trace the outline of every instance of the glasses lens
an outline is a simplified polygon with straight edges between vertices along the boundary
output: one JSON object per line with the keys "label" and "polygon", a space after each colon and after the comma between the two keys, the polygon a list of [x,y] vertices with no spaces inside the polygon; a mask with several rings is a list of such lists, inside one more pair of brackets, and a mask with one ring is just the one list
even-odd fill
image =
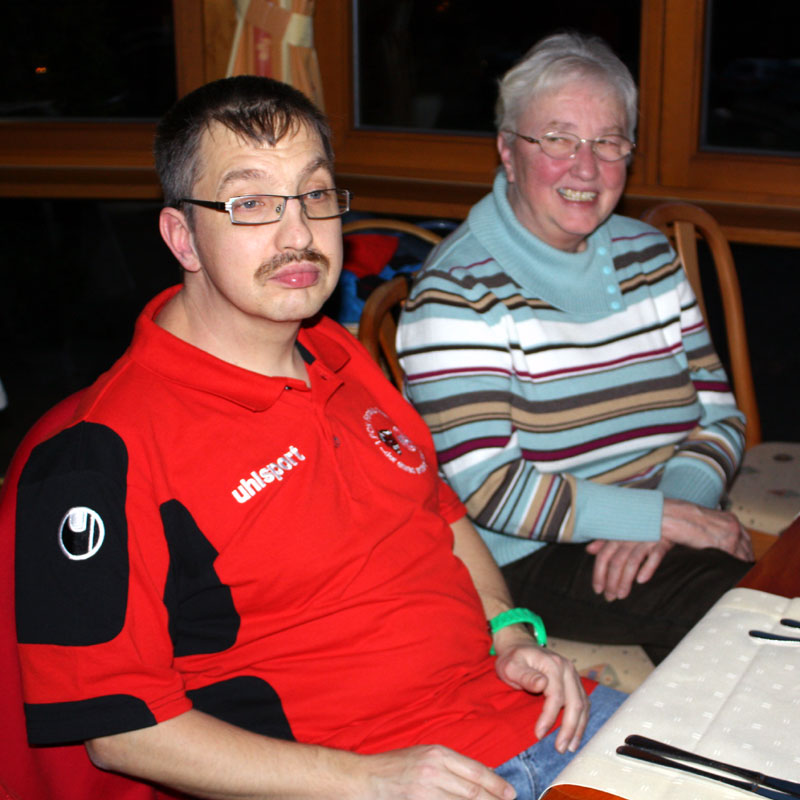
{"label": "glasses lens", "polygon": [[231,205],[233,220],[239,224],[263,224],[277,221],[281,217],[285,200],[283,196],[261,195],[254,195],[235,198]]}
{"label": "glasses lens", "polygon": [[[562,132],[545,133],[539,140],[542,151],[551,158],[558,159],[565,159],[572,158],[582,143],[578,135]],[[626,157],[632,152],[633,144],[625,137],[620,135],[613,134],[590,141],[592,150],[599,159],[606,161],[616,161]]]}
{"label": "glasses lens", "polygon": [[544,134],[540,139],[540,145],[545,154],[556,159],[566,159],[571,157],[576,151],[580,143],[580,139],[573,134],[557,132]]}
{"label": "glasses lens", "polygon": [[624,137],[615,135],[611,135],[594,140],[592,144],[592,148],[595,154],[601,159],[607,161],[615,161],[623,158],[630,154],[632,147],[631,142]]}
{"label": "glasses lens", "polygon": [[[250,195],[232,199],[231,204],[232,217],[235,224],[252,225],[273,223],[281,219],[286,202],[294,197],[266,195]],[[302,202],[306,216],[311,219],[327,219],[341,216],[349,210],[349,194],[347,190],[323,189],[305,193],[296,197]]]}
{"label": "glasses lens", "polygon": [[326,219],[340,216],[349,210],[349,192],[345,190],[325,189],[305,193],[302,197],[307,216],[312,219]]}

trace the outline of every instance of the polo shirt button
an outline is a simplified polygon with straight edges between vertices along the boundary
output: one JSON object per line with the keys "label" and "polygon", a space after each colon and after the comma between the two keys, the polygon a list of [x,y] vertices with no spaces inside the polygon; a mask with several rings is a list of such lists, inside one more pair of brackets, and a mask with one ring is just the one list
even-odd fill
{"label": "polo shirt button", "polygon": [[611,294],[615,294],[617,290],[616,291],[616,286],[612,285],[608,285],[607,288],[607,293]]}
{"label": "polo shirt button", "polygon": [[604,275],[608,275],[612,274],[612,268],[607,265],[602,268],[602,271]]}
{"label": "polo shirt button", "polygon": [[612,301],[610,305],[613,310],[618,310],[622,307],[621,306],[620,302],[615,300],[616,301]]}
{"label": "polo shirt button", "polygon": [[602,247],[599,247],[597,251],[599,255],[604,255],[607,253],[607,249],[605,247],[601,246]]}
{"label": "polo shirt button", "polygon": [[290,391],[292,387],[291,386],[287,384],[284,388],[285,388],[285,391]]}
{"label": "polo shirt button", "polygon": [[334,447],[339,447],[340,445],[340,440],[338,436],[334,435],[333,437],[333,441]]}

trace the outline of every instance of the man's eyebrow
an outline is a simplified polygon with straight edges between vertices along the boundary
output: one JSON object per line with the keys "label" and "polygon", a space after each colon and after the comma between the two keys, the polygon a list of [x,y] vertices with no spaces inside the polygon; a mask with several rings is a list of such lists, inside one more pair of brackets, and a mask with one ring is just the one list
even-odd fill
{"label": "man's eyebrow", "polygon": [[321,156],[311,162],[300,172],[299,176],[301,179],[309,177],[319,170],[324,168],[333,178],[333,166],[330,160],[323,156]]}
{"label": "man's eyebrow", "polygon": [[262,170],[254,168],[245,168],[232,170],[226,173],[223,177],[219,185],[220,190],[231,184],[241,180],[259,180],[265,178],[267,174]]}
{"label": "man's eyebrow", "polygon": [[[258,168],[243,168],[229,171],[223,177],[219,186],[220,191],[229,185],[238,181],[257,180],[267,179],[270,175],[265,171]],[[333,176],[332,163],[325,157],[321,156],[307,164],[298,174],[298,179],[302,180],[312,175],[320,169],[324,169]]]}

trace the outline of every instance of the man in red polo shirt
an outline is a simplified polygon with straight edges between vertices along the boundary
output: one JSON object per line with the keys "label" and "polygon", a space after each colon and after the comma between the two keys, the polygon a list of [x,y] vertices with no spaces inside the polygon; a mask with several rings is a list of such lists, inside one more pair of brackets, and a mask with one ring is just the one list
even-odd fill
{"label": "man in red polo shirt", "polygon": [[160,232],[184,270],[184,282],[154,298],[140,316],[130,348],[40,439],[28,443],[15,494],[17,634],[29,741],[43,747],[83,741],[97,766],[200,797],[439,797],[508,798],[537,795],[622,698],[600,687],[591,713],[584,684],[567,661],[539,645],[522,623],[530,622],[544,635],[536,614],[512,608],[502,578],[455,495],[438,477],[432,441],[425,425],[348,333],[318,313],[337,283],[342,261],[340,216],[349,209],[349,193],[334,187],[332,155],[326,119],[304,96],[282,83],[249,76],[214,82],[183,98],[158,126],[155,155],[167,203],[160,216]]}

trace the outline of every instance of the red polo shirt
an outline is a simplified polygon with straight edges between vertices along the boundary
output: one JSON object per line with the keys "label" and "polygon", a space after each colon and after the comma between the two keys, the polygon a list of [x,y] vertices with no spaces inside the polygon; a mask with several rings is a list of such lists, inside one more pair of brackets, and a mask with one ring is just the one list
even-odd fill
{"label": "red polo shirt", "polygon": [[511,689],[496,677],[482,606],[464,565],[453,555],[450,524],[465,515],[461,503],[437,475],[434,449],[426,425],[389,383],[351,335],[326,318],[304,327],[297,340],[311,383],[265,377],[224,362],[170,335],[153,321],[178,286],[153,299],[139,318],[131,348],[83,396],[69,423],[33,450],[21,474],[17,502],[17,624],[29,738],[40,745],[77,741],[155,724],[195,707],[259,733],[366,753],[438,742],[494,767],[531,745],[542,699]]}

